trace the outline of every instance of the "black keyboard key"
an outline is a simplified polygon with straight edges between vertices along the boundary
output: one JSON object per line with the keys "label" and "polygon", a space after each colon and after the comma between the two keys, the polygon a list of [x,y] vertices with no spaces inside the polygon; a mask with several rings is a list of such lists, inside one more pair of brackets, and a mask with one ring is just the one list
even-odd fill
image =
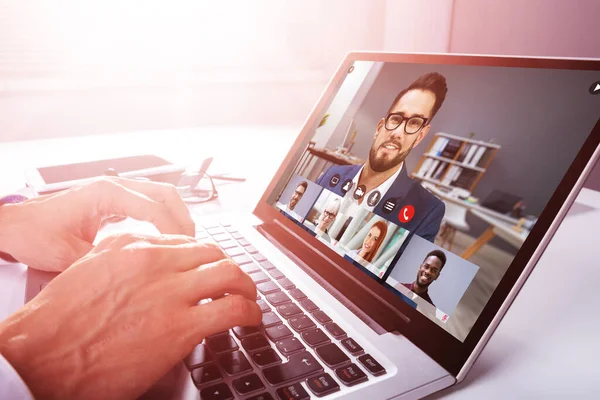
{"label": "black keyboard key", "polygon": [[321,329],[317,328],[318,329],[314,329],[302,332],[301,335],[302,339],[311,347],[315,347],[319,345],[331,341],[328,337]]}
{"label": "black keyboard key", "polygon": [[232,257],[243,254],[245,253],[242,247],[236,246],[237,247],[229,248],[225,251],[228,256]]}
{"label": "black keyboard key", "polygon": [[207,229],[206,231],[212,236],[224,233],[225,231],[226,230],[218,226],[216,227]]}
{"label": "black keyboard key", "polygon": [[368,377],[366,375],[356,364],[352,363],[352,364],[336,369],[335,373],[340,380],[347,386],[352,386],[363,382],[368,380]]}
{"label": "black keyboard key", "polygon": [[282,304],[289,302],[291,302],[291,299],[283,292],[276,292],[266,296],[267,301],[271,304],[276,306]]}
{"label": "black keyboard key", "polygon": [[288,385],[278,389],[276,393],[280,400],[303,400],[310,399],[309,395],[299,382],[294,384]]}
{"label": "black keyboard key", "polygon": [[254,246],[247,246],[246,249],[247,252],[251,254],[255,254],[259,252],[258,251]]}
{"label": "black keyboard key", "polygon": [[272,310],[265,300],[261,299],[262,300],[257,300],[257,304],[258,304],[262,312],[268,312]]}
{"label": "black keyboard key", "polygon": [[277,341],[293,335],[292,331],[285,325],[280,324],[280,325],[267,328],[265,330],[266,335],[273,341],[275,342]]}
{"label": "black keyboard key", "polygon": [[273,398],[269,393],[265,392],[251,397],[246,400],[274,400]]}
{"label": "black keyboard key", "polygon": [[248,336],[255,334],[260,333],[259,329],[256,327],[242,327],[238,326],[233,328],[233,332],[237,338],[241,340],[242,339]]}
{"label": "black keyboard key", "polygon": [[219,243],[219,242],[223,242],[228,241],[231,239],[229,234],[225,233],[222,233],[212,236],[215,241]]}
{"label": "black keyboard key", "polygon": [[275,268],[275,267],[270,261],[266,260],[267,261],[260,262],[260,265],[266,270],[270,270]]}
{"label": "black keyboard key", "polygon": [[292,328],[298,332],[301,332],[308,329],[316,327],[315,323],[307,316],[305,315],[300,315],[290,318],[288,321],[292,327]]}
{"label": "black keyboard key", "polygon": [[236,392],[237,392],[241,395],[243,395],[259,390],[266,388],[259,377],[255,374],[251,374],[246,376],[236,379],[232,381],[232,385]]}
{"label": "black keyboard key", "polygon": [[327,330],[334,338],[338,339],[342,337],[346,336],[346,332],[342,329],[336,324],[336,323],[332,322],[324,325]]}
{"label": "black keyboard key", "polygon": [[295,288],[295,284],[290,280],[287,278],[283,278],[278,281],[280,285],[284,287],[287,291],[288,290]]}
{"label": "black keyboard key", "polygon": [[252,244],[242,237],[241,239],[236,239],[238,240],[238,244],[240,244],[242,246],[247,247],[245,246],[249,246]]}
{"label": "black keyboard key", "polygon": [[274,269],[269,270],[269,274],[275,279],[280,279],[285,277],[285,275],[280,271],[276,268],[272,268]]}
{"label": "black keyboard key", "polygon": [[349,357],[334,343],[329,343],[322,346],[316,348],[316,352],[320,359],[328,366],[332,368],[350,361]]}
{"label": "black keyboard key", "polygon": [[331,318],[324,312],[321,310],[317,310],[312,313],[312,315],[319,323],[324,324],[330,322],[331,322]]}
{"label": "black keyboard key", "polygon": [[211,383],[213,383],[221,380],[222,376],[218,368],[215,363],[211,363],[204,366],[194,369],[191,374],[194,384],[198,387]]}
{"label": "black keyboard key", "polygon": [[193,351],[185,358],[184,362],[186,366],[190,371],[201,366],[207,364],[212,361],[212,358],[204,344],[200,344],[195,347]]}
{"label": "black keyboard key", "polygon": [[348,352],[353,355],[361,354],[363,352],[363,348],[355,341],[351,338],[348,338],[341,340],[341,343]]}
{"label": "black keyboard key", "polygon": [[272,281],[267,281],[269,282],[264,282],[257,285],[257,288],[260,293],[264,294],[268,294],[276,292],[281,290],[279,286],[274,282]]}
{"label": "black keyboard key", "polygon": [[289,290],[289,293],[294,299],[299,300],[305,299],[307,297],[300,289],[297,288]]}
{"label": "black keyboard key", "polygon": [[296,304],[292,303],[289,303],[278,306],[277,309],[278,313],[282,316],[287,319],[288,318],[303,313],[302,311]]}
{"label": "black keyboard key", "polygon": [[281,319],[273,312],[266,312],[268,313],[263,313],[262,318],[262,326],[264,327],[268,327],[280,324],[282,323]]}
{"label": "black keyboard key", "polygon": [[237,230],[230,231],[228,228],[228,232],[230,232],[232,237],[237,240],[240,241],[238,240],[244,239],[243,235],[236,231]]}
{"label": "black keyboard key", "polygon": [[317,361],[309,352],[302,352],[291,355],[288,362],[286,363],[268,367],[263,370],[263,374],[266,380],[272,385],[279,385],[298,380],[307,376],[323,370],[322,366]]}
{"label": "black keyboard key", "polygon": [[238,346],[234,339],[228,334],[224,335],[220,335],[208,337],[206,340],[206,344],[209,349],[213,351],[213,353],[218,354],[231,351],[238,350]]}
{"label": "black keyboard key", "polygon": [[241,341],[243,348],[249,352],[251,352],[271,347],[270,344],[266,338],[261,334],[259,335],[255,335],[249,336],[245,338]]}
{"label": "black keyboard key", "polygon": [[378,362],[369,354],[365,354],[357,358],[359,361],[372,375],[377,376],[385,374],[386,372],[385,368]]}
{"label": "black keyboard key", "polygon": [[307,378],[306,383],[309,388],[316,396],[321,397],[332,393],[340,390],[338,383],[327,373],[323,374],[315,377]]}
{"label": "black keyboard key", "polygon": [[305,349],[304,345],[301,342],[298,338],[294,337],[290,337],[277,342],[276,345],[279,351],[283,354],[287,356],[288,355]]}
{"label": "black keyboard key", "polygon": [[253,360],[259,367],[263,367],[268,366],[274,364],[281,363],[281,359],[279,355],[271,348],[265,350],[256,352],[250,355]]}
{"label": "black keyboard key", "polygon": [[253,256],[256,261],[261,262],[266,261],[267,259],[265,256],[260,253],[257,253],[253,255]]}
{"label": "black keyboard key", "polygon": [[266,274],[265,272],[258,272],[250,275],[251,278],[255,284],[270,281],[270,279]]}
{"label": "black keyboard key", "polygon": [[300,304],[303,308],[309,312],[311,312],[319,309],[313,301],[307,298],[307,299],[302,300],[301,299]]}
{"label": "black keyboard key", "polygon": [[225,354],[219,357],[218,360],[219,365],[223,368],[228,375],[235,375],[251,370],[252,368],[245,356],[241,351],[237,351]]}
{"label": "black keyboard key", "polygon": [[234,398],[232,393],[227,384],[223,383],[219,383],[219,384],[200,390],[200,400],[230,400]]}
{"label": "black keyboard key", "polygon": [[249,264],[245,264],[240,266],[240,269],[248,274],[252,274],[261,271],[260,267],[255,263],[251,263]]}
{"label": "black keyboard key", "polygon": [[220,247],[224,250],[225,250],[238,247],[236,242],[233,240],[226,240],[218,243]]}
{"label": "black keyboard key", "polygon": [[254,262],[250,258],[250,257],[244,254],[242,255],[232,257],[232,260],[240,266],[246,264]]}

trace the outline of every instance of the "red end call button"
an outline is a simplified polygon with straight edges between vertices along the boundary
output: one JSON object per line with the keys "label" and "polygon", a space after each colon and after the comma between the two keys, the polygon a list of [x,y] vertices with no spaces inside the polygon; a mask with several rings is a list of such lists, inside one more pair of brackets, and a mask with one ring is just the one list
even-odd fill
{"label": "red end call button", "polygon": [[414,207],[412,205],[408,205],[403,207],[400,211],[398,215],[398,218],[400,222],[405,223],[409,222],[414,217],[415,211]]}

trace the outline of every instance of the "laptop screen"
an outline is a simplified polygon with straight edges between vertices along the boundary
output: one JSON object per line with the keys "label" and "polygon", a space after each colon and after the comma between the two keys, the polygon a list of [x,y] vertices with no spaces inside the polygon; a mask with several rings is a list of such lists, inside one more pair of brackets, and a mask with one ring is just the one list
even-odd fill
{"label": "laptop screen", "polygon": [[464,341],[588,136],[598,121],[600,106],[600,76],[594,71],[481,66],[440,65],[355,61],[348,69],[344,80],[320,116],[310,139],[292,173],[286,175],[271,198],[273,206],[319,241],[327,245],[349,264],[360,270],[460,341]]}

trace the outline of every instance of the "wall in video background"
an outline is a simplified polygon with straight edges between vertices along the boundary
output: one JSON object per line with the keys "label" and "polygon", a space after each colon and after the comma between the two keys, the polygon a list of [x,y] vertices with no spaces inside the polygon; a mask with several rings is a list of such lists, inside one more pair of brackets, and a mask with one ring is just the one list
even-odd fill
{"label": "wall in video background", "polygon": [[304,194],[294,209],[294,212],[304,218],[312,207],[316,199],[319,195],[322,189],[322,187],[298,175],[293,176],[284,190],[278,201],[284,205],[288,203],[297,186],[302,182],[307,182],[308,185]]}
{"label": "wall in video background", "polygon": [[446,254],[447,260],[437,280],[430,284],[428,291],[430,297],[437,308],[445,312],[446,314],[451,315],[466,290],[472,281],[479,268],[474,264],[455,255],[445,249],[441,248],[426,240],[414,235],[408,244],[402,255],[395,265],[390,275],[390,277],[401,283],[411,283],[415,281],[417,276],[417,271],[429,252],[436,249],[441,250]]}

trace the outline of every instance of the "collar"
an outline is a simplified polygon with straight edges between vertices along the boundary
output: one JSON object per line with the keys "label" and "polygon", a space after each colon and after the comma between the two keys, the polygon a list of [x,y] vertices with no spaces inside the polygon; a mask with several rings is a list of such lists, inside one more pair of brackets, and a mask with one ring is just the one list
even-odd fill
{"label": "collar", "polygon": [[[403,178],[406,174],[403,162],[398,170],[391,176],[378,186],[370,190],[364,194],[363,199],[361,206],[362,207],[369,211],[373,211],[377,204],[374,206],[368,206],[367,200],[372,193],[376,191],[380,193],[379,197],[379,201],[385,196],[388,191],[396,181],[399,177]],[[364,163],[352,179],[352,189],[347,193],[345,197],[350,199],[358,205],[358,201],[354,200],[353,197],[354,190],[357,188],[359,178],[364,168]]]}

